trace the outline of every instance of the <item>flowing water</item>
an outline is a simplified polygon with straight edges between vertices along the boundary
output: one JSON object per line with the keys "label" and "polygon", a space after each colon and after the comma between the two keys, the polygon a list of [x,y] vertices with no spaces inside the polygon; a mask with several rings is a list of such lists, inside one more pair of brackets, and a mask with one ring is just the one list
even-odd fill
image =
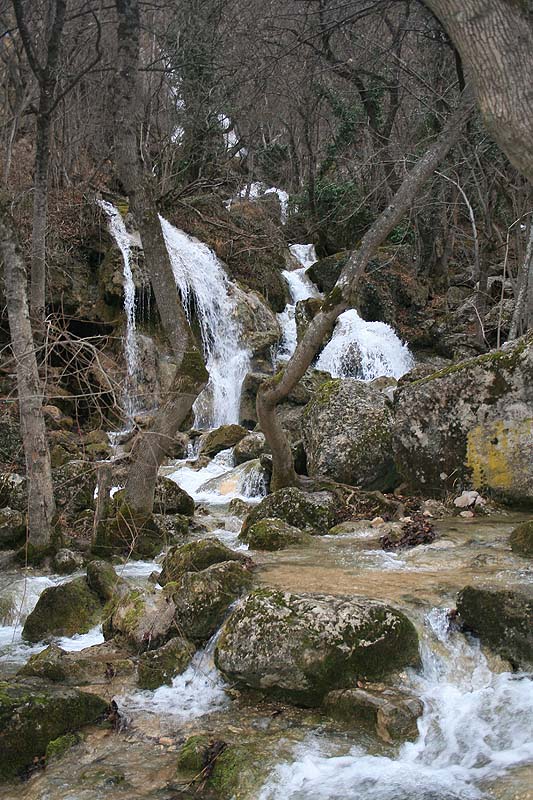
{"label": "flowing water", "polygon": [[[349,310],[340,315],[330,340],[320,354],[315,368],[329,372],[334,377],[346,378],[351,377],[366,381],[370,381],[381,376],[389,376],[398,379],[414,367],[414,359],[407,345],[401,341],[391,326],[382,322],[368,322],[362,319],[355,310]],[[276,358],[281,361],[287,360],[293,354],[297,344],[296,315],[296,303],[314,297],[321,297],[320,292],[306,274],[307,268],[317,261],[313,245],[296,244],[291,246],[290,250],[302,265],[300,269],[282,272],[288,284],[292,301],[278,317],[282,331],[282,340]]]}
{"label": "flowing water", "polygon": [[124,343],[124,352],[127,373],[124,394],[124,409],[130,421],[138,411],[137,386],[139,367],[138,345],[136,335],[135,286],[131,265],[131,248],[133,241],[132,237],[126,229],[122,216],[117,208],[112,204],[103,200],[97,200],[98,204],[106,214],[110,232],[114,239],[121,254],[123,263],[124,293],[124,309],[126,317],[126,333]]}

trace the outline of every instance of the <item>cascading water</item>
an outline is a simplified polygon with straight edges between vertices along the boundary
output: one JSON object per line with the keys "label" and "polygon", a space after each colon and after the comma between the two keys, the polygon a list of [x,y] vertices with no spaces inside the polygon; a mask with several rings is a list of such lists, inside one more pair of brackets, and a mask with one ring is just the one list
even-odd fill
{"label": "cascading water", "polygon": [[250,365],[250,352],[241,345],[241,331],[235,313],[235,304],[229,293],[230,283],[219,260],[213,252],[205,245],[172,226],[168,221],[160,217],[163,232],[175,278],[187,316],[191,318],[193,304],[200,327],[207,368],[210,376],[209,383],[194,405],[195,426],[199,428],[211,428],[226,424],[238,422],[242,384]]}
{"label": "cascading water", "polygon": [[369,381],[381,376],[390,376],[398,379],[414,367],[414,360],[407,345],[401,341],[391,326],[382,322],[368,322],[363,320],[355,310],[348,310],[339,316],[331,339],[321,353],[316,364],[317,368],[328,372],[334,377],[346,378],[351,377]]}
{"label": "cascading water", "polygon": [[476,641],[471,643],[459,633],[449,633],[446,611],[436,610],[427,616],[428,640],[422,650],[423,669],[421,675],[413,678],[413,683],[424,704],[424,713],[419,722],[419,736],[415,742],[402,745],[396,758],[369,754],[362,748],[352,748],[348,755],[334,756],[327,752],[327,744],[316,739],[308,741],[295,751],[295,761],[277,766],[259,796],[260,800],[273,800],[282,796],[287,800],[398,800],[479,800],[484,797],[483,784],[500,776],[511,768],[533,759],[533,681],[526,674],[492,673]]}
{"label": "cascading water", "polygon": [[136,331],[135,296],[135,286],[131,266],[131,252],[132,238],[126,229],[122,216],[117,208],[109,202],[100,199],[97,202],[107,216],[109,229],[121,253],[123,264],[124,288],[124,307],[126,318],[126,333],[124,343],[124,352],[127,372],[124,396],[124,403],[126,414],[130,420],[138,410],[137,391],[137,383],[139,367],[139,361]]}
{"label": "cascading water", "polygon": [[289,287],[292,303],[288,304],[282,313],[277,314],[282,332],[282,339],[277,354],[277,360],[284,361],[291,357],[296,347],[297,341],[297,332],[295,316],[297,302],[322,295],[306,274],[306,269],[316,261],[316,254],[313,245],[292,245],[290,249],[292,253],[303,266],[299,269],[289,271],[285,269],[282,273]]}

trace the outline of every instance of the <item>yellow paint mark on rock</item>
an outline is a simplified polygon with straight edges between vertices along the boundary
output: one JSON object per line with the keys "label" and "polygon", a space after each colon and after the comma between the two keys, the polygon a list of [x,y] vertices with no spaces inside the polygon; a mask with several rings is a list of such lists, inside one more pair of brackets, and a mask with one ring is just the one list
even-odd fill
{"label": "yellow paint mark on rock", "polygon": [[505,492],[510,491],[520,493],[532,481],[533,469],[533,418],[517,420],[498,420],[477,426],[469,432],[467,440],[467,465],[471,469],[473,486],[477,489],[488,489]]}

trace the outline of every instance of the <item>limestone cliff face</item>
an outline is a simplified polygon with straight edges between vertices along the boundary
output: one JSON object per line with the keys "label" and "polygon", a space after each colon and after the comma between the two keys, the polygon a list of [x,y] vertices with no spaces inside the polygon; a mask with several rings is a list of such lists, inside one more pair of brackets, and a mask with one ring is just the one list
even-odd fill
{"label": "limestone cliff face", "polygon": [[533,505],[533,334],[529,335],[504,348],[460,363],[421,379],[403,383],[395,395],[395,420],[393,430],[393,446],[397,468],[403,478],[412,486],[425,489],[428,494],[443,493],[465,486],[487,491],[504,500],[525,505]]}

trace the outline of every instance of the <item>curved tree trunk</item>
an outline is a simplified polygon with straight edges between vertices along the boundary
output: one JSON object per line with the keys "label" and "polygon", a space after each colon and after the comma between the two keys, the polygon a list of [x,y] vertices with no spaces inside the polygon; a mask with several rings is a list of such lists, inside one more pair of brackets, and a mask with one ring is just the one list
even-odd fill
{"label": "curved tree trunk", "polygon": [[28,541],[34,548],[43,549],[50,543],[55,509],[50,458],[42,407],[43,395],[39,377],[27,299],[27,270],[16,243],[11,219],[4,205],[0,209],[0,253],[4,266],[6,294],[12,350],[16,366],[18,397],[22,437],[25,455],[28,486]]}
{"label": "curved tree trunk", "polygon": [[422,187],[458,139],[463,126],[471,113],[473,104],[468,96],[464,95],[458,108],[452,115],[433,144],[418,161],[402,182],[392,200],[364,236],[358,249],[349,257],[335,286],[326,298],[321,311],[315,316],[286,366],[274,377],[267,380],[260,386],[257,397],[257,410],[259,421],[273,455],[273,469],[271,486],[274,490],[287,486],[298,484],[290,445],[277,416],[276,407],[291,392],[313,361],[324,341],[325,337],[330,335],[338,316],[348,308],[357,305],[357,287],[368,263],[384,240],[405,215]]}
{"label": "curved tree trunk", "polygon": [[533,12],[525,10],[525,3],[515,0],[423,0],[442,22],[460,55],[473,89],[486,126],[513,165],[525,176],[533,181]]}
{"label": "curved tree trunk", "polygon": [[152,510],[158,469],[181,424],[189,413],[196,398],[206,385],[208,378],[203,359],[183,310],[157,211],[153,179],[141,160],[138,132],[141,120],[138,98],[138,76],[140,45],[140,23],[139,0],[116,0],[119,73],[116,85],[116,109],[115,124],[117,169],[140,233],[146,266],[165,333],[171,345],[178,369],[168,396],[158,412],[152,429],[139,434],[133,448],[133,462],[129,471],[126,487],[127,503],[135,512],[150,514]]}

